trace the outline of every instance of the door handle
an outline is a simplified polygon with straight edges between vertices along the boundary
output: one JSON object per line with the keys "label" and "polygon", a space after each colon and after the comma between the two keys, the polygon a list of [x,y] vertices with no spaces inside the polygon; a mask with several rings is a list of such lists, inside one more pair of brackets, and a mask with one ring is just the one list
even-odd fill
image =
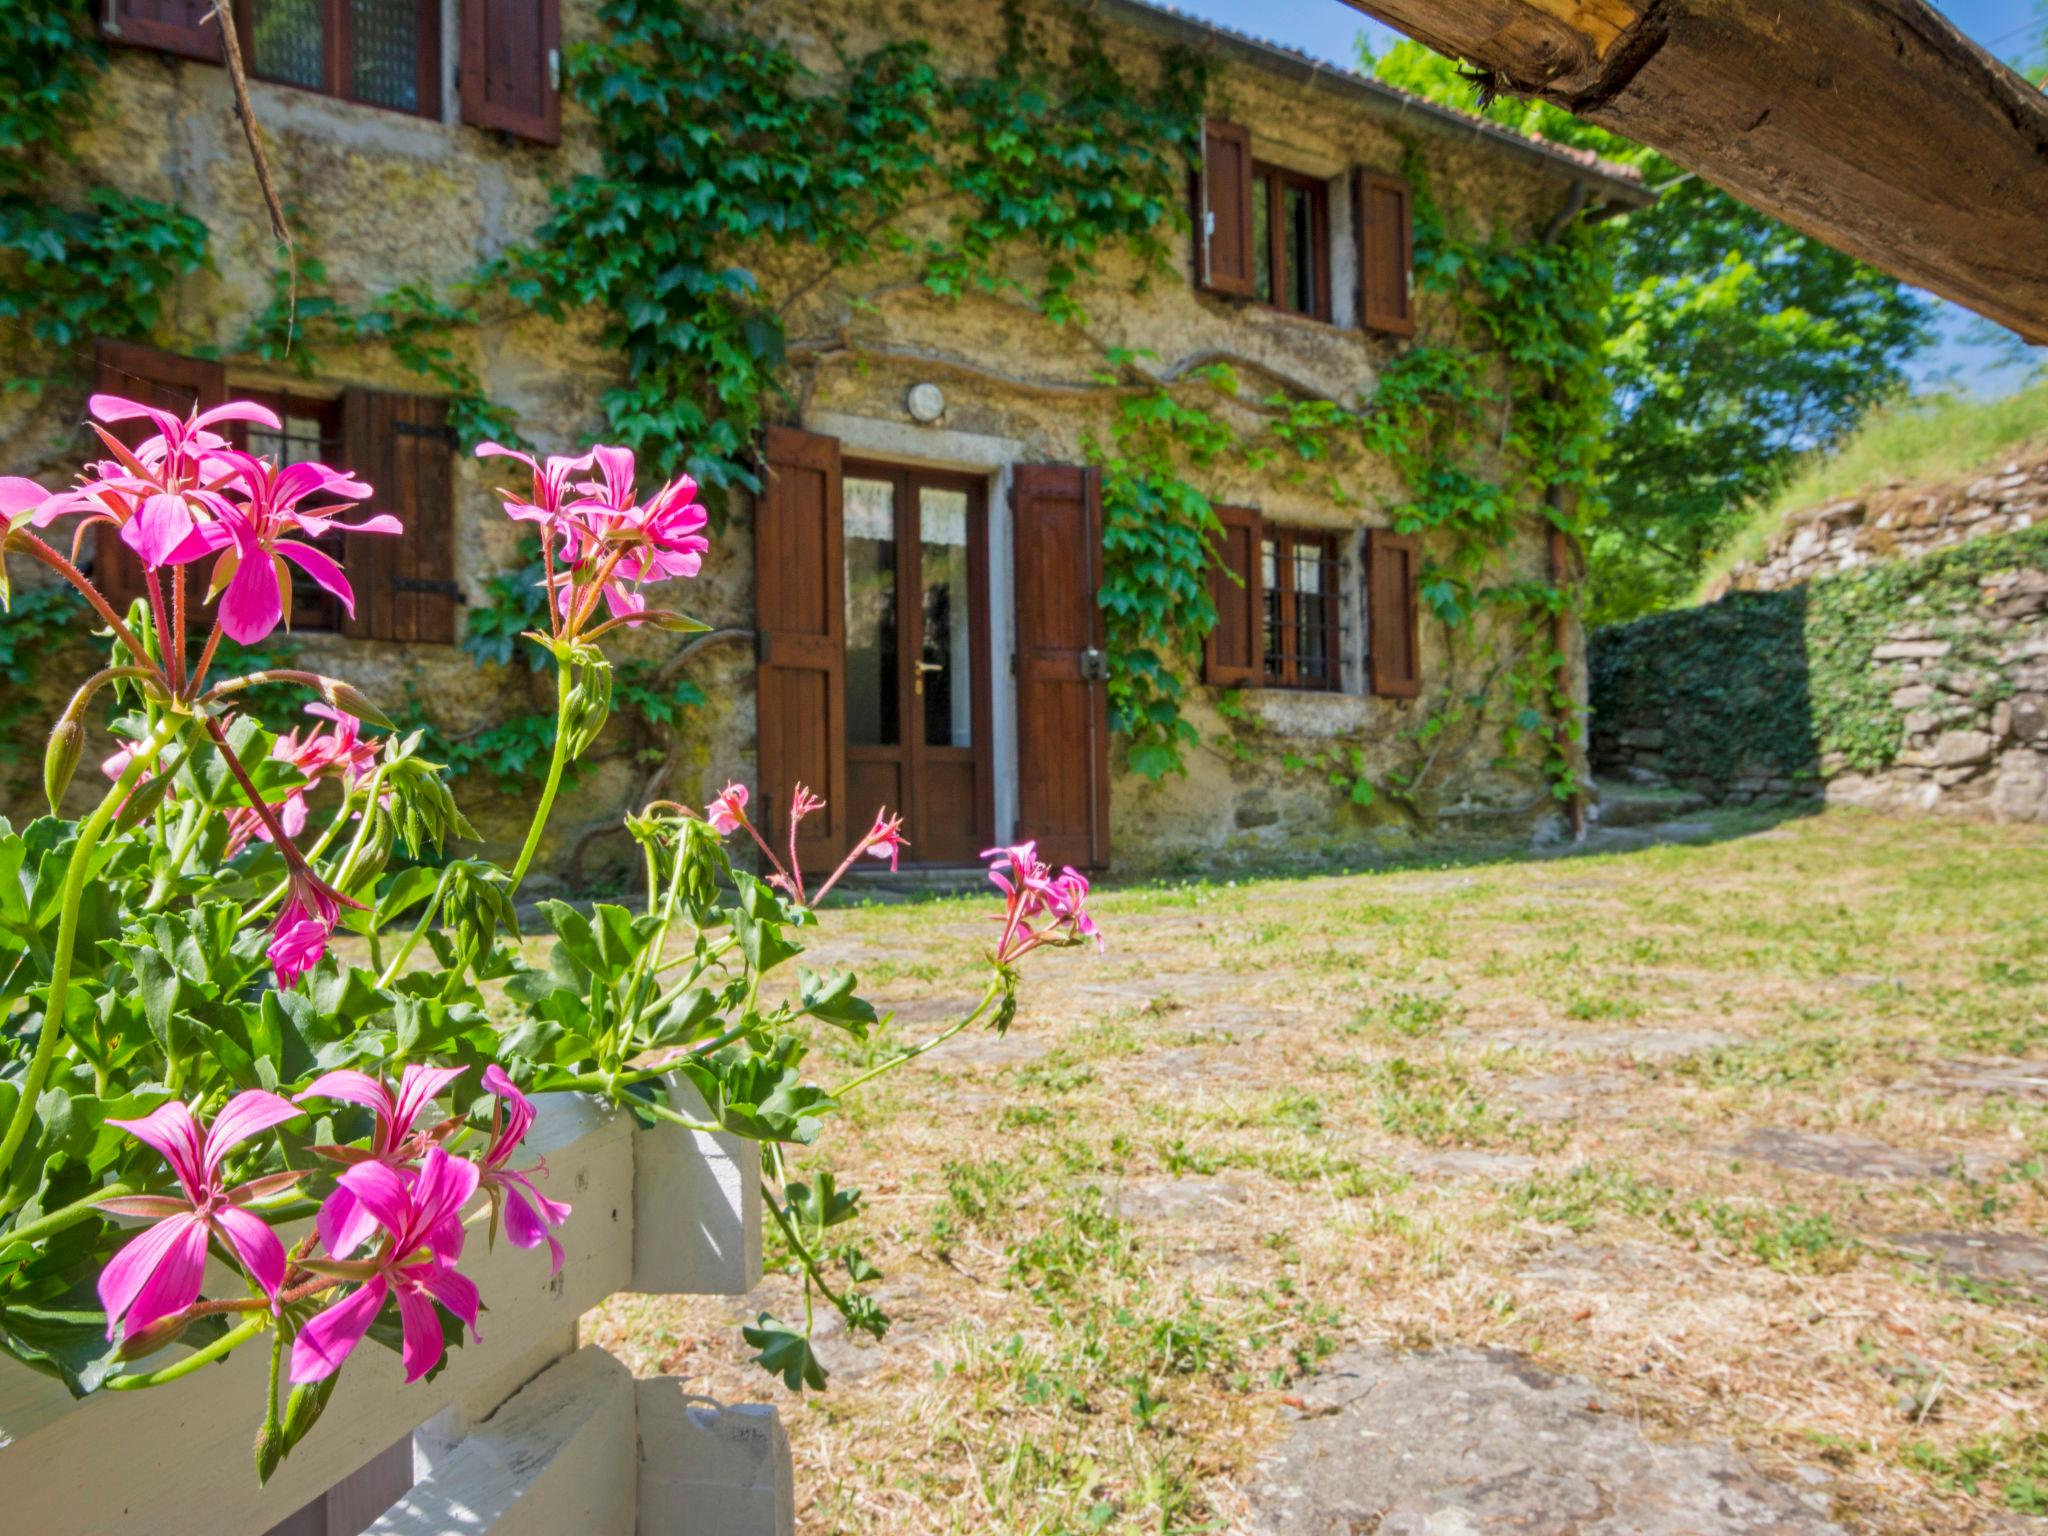
{"label": "door handle", "polygon": [[946,671],[946,663],[933,663],[918,659],[913,662],[914,674],[914,694],[922,697],[925,687],[925,679],[928,674]]}

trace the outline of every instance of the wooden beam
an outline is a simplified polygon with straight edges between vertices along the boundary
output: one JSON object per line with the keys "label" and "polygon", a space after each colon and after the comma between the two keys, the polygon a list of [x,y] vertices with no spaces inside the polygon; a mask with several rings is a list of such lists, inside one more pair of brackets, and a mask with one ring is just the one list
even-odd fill
{"label": "wooden beam", "polygon": [[2048,97],[1972,42],[1923,0],[1347,0],[1353,6],[1490,75],[1500,92],[1541,98],[1642,143],[1809,235],[2012,328],[2033,343],[2048,339]]}

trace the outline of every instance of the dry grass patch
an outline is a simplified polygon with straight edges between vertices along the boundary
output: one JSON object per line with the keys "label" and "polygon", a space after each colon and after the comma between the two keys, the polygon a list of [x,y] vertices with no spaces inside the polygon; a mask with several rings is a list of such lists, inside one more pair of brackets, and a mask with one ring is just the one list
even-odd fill
{"label": "dry grass patch", "polygon": [[[1005,1048],[939,1053],[847,1105],[822,1157],[872,1210],[861,1238],[896,1326],[879,1346],[827,1335],[831,1390],[798,1403],[748,1362],[734,1320],[796,1307],[786,1274],[743,1301],[621,1299],[588,1328],[640,1369],[675,1371],[712,1396],[779,1401],[792,1432],[805,1531],[1188,1531],[1230,1528],[1259,1455],[1282,1435],[1302,1378],[1338,1348],[1358,1343],[1505,1347],[1597,1381],[1627,1410],[1675,1435],[1731,1437],[1767,1466],[1823,1465],[1853,1529],[1952,1532],[1996,1511],[2048,1511],[2048,1445],[2039,1428],[2048,1364],[2048,1268],[2035,1289],[2026,1266],[2048,1223],[2048,1103],[2010,1063],[2048,1058],[2048,840],[2026,830],[1826,815],[1715,843],[1598,858],[1115,891],[1100,900],[1111,953],[1037,956]],[[921,1038],[948,1000],[974,996],[981,903],[951,900],[842,913],[831,946],[918,1020],[893,1027],[895,1041]]]}

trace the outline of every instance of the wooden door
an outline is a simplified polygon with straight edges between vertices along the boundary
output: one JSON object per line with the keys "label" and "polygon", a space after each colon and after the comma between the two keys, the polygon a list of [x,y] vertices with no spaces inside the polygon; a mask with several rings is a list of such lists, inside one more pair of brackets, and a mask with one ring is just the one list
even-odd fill
{"label": "wooden door", "polygon": [[1073,466],[1025,465],[1016,468],[1013,489],[1019,797],[1019,838],[1036,838],[1041,856],[1050,864],[1100,868],[1109,856],[1106,679],[1103,617],[1097,598],[1102,568],[1100,485],[1098,472]]}
{"label": "wooden door", "polygon": [[879,808],[902,814],[915,863],[968,864],[993,841],[993,794],[990,741],[985,499],[981,482],[971,477],[878,464],[847,464],[842,477],[846,617],[844,678],[850,839],[864,831]]}
{"label": "wooden door", "polygon": [[789,428],[770,428],[763,448],[764,487],[756,502],[757,702],[759,803],[757,820],[778,852],[788,844],[788,810],[795,785],[802,783],[827,803],[802,824],[797,851],[808,869],[830,869],[853,834],[847,798],[844,707],[845,599],[840,510],[841,465],[838,440]]}

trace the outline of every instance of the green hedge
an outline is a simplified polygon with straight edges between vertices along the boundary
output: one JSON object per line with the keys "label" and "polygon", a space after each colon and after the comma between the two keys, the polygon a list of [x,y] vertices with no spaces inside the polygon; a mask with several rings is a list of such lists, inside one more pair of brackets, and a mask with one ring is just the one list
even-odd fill
{"label": "green hedge", "polygon": [[1675,779],[1707,778],[1722,782],[1748,772],[1790,775],[1812,771],[1823,753],[1840,753],[1849,770],[1869,772],[1891,765],[1902,745],[1903,717],[1889,702],[1898,681],[1892,668],[1871,661],[1871,651],[1908,624],[1952,643],[1935,675],[1983,671],[1978,702],[1987,705],[2011,690],[1997,669],[2000,639],[1990,628],[1979,585],[1986,576],[2020,568],[2048,568],[2048,526],[1973,541],[1919,558],[1873,565],[1779,592],[1735,592],[1714,603],[1594,631],[1590,643],[1590,684],[1596,741],[1626,728],[1661,728],[1666,775]]}

